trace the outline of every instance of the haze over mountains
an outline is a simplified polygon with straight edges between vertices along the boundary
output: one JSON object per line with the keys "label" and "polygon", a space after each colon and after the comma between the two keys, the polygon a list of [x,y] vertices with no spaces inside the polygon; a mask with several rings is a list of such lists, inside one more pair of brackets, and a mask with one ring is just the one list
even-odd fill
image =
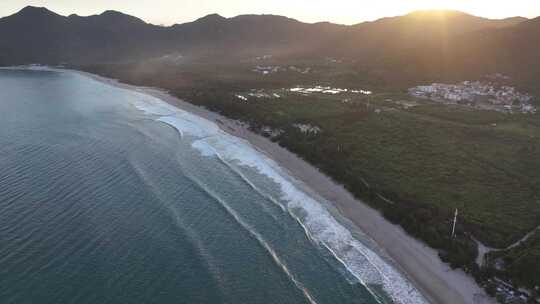
{"label": "haze over mountains", "polygon": [[383,74],[391,74],[400,71],[399,79],[431,79],[441,77],[461,77],[496,72],[507,73],[520,79],[528,80],[539,72],[540,36],[540,18],[530,20],[518,17],[499,20],[486,19],[455,11],[417,11],[404,16],[394,17],[348,26],[326,23],[307,24],[281,16],[265,15],[243,15],[232,18],[225,18],[218,15],[209,15],[193,22],[166,27],[149,24],[137,18],[114,11],[107,11],[99,15],[84,17],[73,15],[67,17],[59,15],[44,8],[26,7],[16,14],[0,19],[0,65],[37,63],[56,64],[63,63],[74,64],[119,63],[158,57],[172,53],[181,54],[185,57],[209,60],[231,60],[271,54],[276,58],[324,58],[329,57],[349,60],[358,66],[379,70]]}

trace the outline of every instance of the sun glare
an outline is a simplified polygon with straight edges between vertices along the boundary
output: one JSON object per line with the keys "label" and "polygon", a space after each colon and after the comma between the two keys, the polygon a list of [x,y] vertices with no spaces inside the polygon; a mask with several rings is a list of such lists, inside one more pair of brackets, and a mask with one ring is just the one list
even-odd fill
{"label": "sun glare", "polygon": [[452,9],[452,4],[454,3],[455,5],[455,1],[447,0],[422,0],[420,4],[421,9]]}
{"label": "sun glare", "polygon": [[505,2],[498,2],[495,4],[493,0],[412,0],[408,1],[396,0],[393,2],[401,4],[402,11],[423,10],[456,10],[479,16],[490,18],[503,18],[511,16],[528,16],[533,17],[538,15],[537,0],[517,0]]}
{"label": "sun glare", "polygon": [[417,5],[419,9],[424,9],[428,10],[433,9],[437,10],[450,9],[459,9],[459,5],[458,4],[462,1],[448,0],[421,0],[420,2],[419,0]]}

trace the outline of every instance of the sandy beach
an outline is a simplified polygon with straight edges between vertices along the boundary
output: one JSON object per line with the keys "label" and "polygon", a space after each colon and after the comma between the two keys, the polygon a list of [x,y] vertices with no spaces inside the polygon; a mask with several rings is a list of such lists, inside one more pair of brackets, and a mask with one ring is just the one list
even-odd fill
{"label": "sandy beach", "polygon": [[292,176],[302,182],[311,190],[333,204],[342,216],[347,219],[356,227],[376,242],[394,262],[394,266],[398,267],[414,284],[431,303],[452,304],[495,303],[471,278],[461,271],[451,269],[439,259],[437,252],[410,236],[400,227],[392,224],[383,218],[381,214],[364,203],[356,199],[346,190],[299,157],[267,139],[252,132],[237,122],[226,118],[218,114],[181,100],[160,89],[139,87],[121,83],[115,80],[83,72],[78,73],[108,84],[149,94],[190,113],[200,116],[217,124],[227,133],[245,139],[258,150],[274,160]]}

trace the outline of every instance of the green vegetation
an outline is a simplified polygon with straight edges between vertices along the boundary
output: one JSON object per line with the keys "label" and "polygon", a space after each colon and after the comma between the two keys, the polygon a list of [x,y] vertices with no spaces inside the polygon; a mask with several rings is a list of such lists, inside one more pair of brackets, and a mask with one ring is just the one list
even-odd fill
{"label": "green vegetation", "polygon": [[[254,131],[265,135],[265,127],[285,131],[272,139],[322,170],[357,196],[381,211],[391,221],[400,224],[411,234],[439,250],[442,259],[473,274],[482,285],[494,273],[492,268],[480,269],[475,262],[477,247],[473,237],[492,247],[505,248],[540,225],[540,119],[538,115],[512,115],[457,106],[448,106],[412,98],[406,94],[406,86],[389,86],[373,75],[340,63],[294,62],[296,66],[313,68],[311,73],[303,74],[289,71],[263,76],[252,71],[254,63],[245,62],[234,65],[214,65],[196,64],[173,67],[146,65],[111,65],[83,67],[88,71],[119,79],[134,84],[161,87],[190,102],[220,113],[228,117],[248,122]],[[501,253],[507,267],[495,273],[531,289],[538,285],[540,261],[540,239],[538,233],[523,245]],[[345,93],[336,95],[314,93],[307,96],[286,90],[296,85],[327,85],[344,88],[374,90],[374,95]],[[460,212],[456,239],[450,240],[451,220],[456,207]],[[253,89],[279,94],[281,98],[258,98],[246,96]],[[307,124],[320,127],[321,133],[302,133],[294,124]],[[248,97],[247,102],[237,98],[237,93]]]}
{"label": "green vegetation", "polygon": [[489,260],[492,267],[496,269],[505,269],[502,271],[496,271],[499,276],[511,280],[520,286],[525,286],[533,290],[535,286],[540,286],[540,265],[538,261],[540,261],[540,231],[538,231],[529,237],[526,241],[515,247],[507,250],[494,252],[489,255]]}

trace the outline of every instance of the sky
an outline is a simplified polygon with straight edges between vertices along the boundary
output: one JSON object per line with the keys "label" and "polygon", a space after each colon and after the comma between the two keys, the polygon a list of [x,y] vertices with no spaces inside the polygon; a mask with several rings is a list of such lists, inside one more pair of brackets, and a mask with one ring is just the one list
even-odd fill
{"label": "sky", "polygon": [[540,0],[390,0],[239,0],[89,0],[0,0],[0,16],[6,16],[14,13],[28,5],[43,6],[62,15],[78,14],[82,16],[98,14],[106,10],[117,10],[140,18],[153,24],[166,25],[188,22],[212,13],[217,13],[226,17],[231,17],[242,14],[271,14],[282,15],[306,22],[327,21],[344,24],[354,24],[390,16],[402,15],[415,10],[426,9],[453,9],[488,18],[502,18],[514,16],[535,17],[540,16]]}

